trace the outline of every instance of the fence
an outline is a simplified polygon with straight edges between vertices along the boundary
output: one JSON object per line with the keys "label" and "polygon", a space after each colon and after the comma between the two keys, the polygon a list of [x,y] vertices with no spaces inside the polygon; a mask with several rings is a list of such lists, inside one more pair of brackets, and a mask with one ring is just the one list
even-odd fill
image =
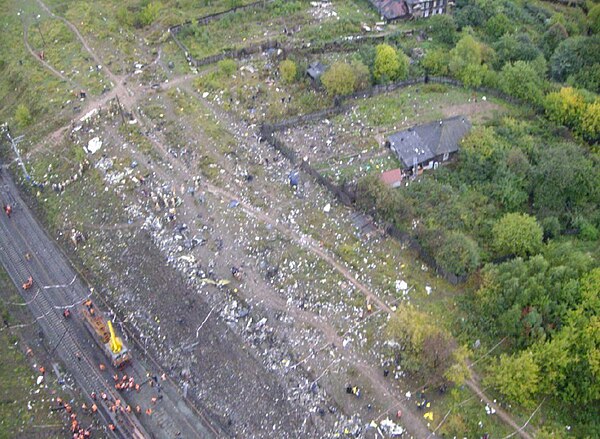
{"label": "fence", "polygon": [[408,233],[402,231],[392,224],[388,224],[385,228],[386,233],[390,236],[408,246],[409,248],[417,253],[419,258],[429,267],[435,271],[439,275],[454,285],[467,281],[468,275],[464,274],[459,276],[453,273],[449,273],[439,266],[434,257],[430,255],[416,238]]}

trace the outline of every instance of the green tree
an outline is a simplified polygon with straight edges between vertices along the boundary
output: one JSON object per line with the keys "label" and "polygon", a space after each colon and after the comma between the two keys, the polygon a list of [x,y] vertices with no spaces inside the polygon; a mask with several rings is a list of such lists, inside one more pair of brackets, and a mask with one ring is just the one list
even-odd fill
{"label": "green tree", "polygon": [[29,110],[24,104],[21,104],[16,108],[14,117],[17,125],[21,127],[25,127],[31,124],[33,120]]}
{"label": "green tree", "polygon": [[540,379],[540,370],[531,351],[526,351],[519,354],[510,355],[502,354],[498,362],[492,365],[489,369],[490,375],[487,381],[499,391],[512,401],[527,407],[531,406],[535,397],[539,391]]}
{"label": "green tree", "polygon": [[458,74],[458,79],[463,82],[466,87],[470,87],[475,88],[479,87],[486,81],[486,77],[489,73],[489,69],[487,65],[483,64],[469,64],[464,66]]}
{"label": "green tree", "polygon": [[541,248],[542,244],[543,230],[537,222],[535,218],[526,214],[516,213],[508,213],[503,216],[493,227],[494,246],[499,255],[505,255],[527,256],[536,254]]}
{"label": "green tree", "polygon": [[568,33],[566,29],[563,25],[559,23],[555,23],[549,27],[547,31],[542,35],[541,39],[540,46],[547,60],[550,58],[558,46],[561,42],[568,38]]}
{"label": "green tree", "polygon": [[371,86],[371,75],[369,69],[362,61],[358,60],[354,60],[351,62],[351,66],[355,74],[356,79],[356,83],[355,90],[362,90],[366,89]]}
{"label": "green tree", "polygon": [[456,38],[457,38],[456,25],[452,16],[445,14],[440,15],[435,15],[427,21],[429,32],[433,39],[450,46],[455,44]]}
{"label": "green tree", "polygon": [[427,73],[436,76],[444,76],[448,74],[449,57],[448,52],[442,49],[435,49],[427,51],[421,62],[421,64],[424,68]]}
{"label": "green tree", "polygon": [[547,117],[551,120],[558,123],[572,128],[578,126],[581,122],[581,118],[586,109],[586,104],[583,95],[577,90],[571,87],[564,87],[558,92],[552,92],[545,96],[544,103],[544,107]]}
{"label": "green tree", "polygon": [[478,65],[482,64],[483,58],[483,51],[481,45],[476,41],[472,35],[466,34],[458,42],[455,47],[450,52],[451,59],[449,67],[451,72],[456,75],[467,65]]}
{"label": "green tree", "polygon": [[487,18],[486,15],[479,5],[473,3],[469,3],[464,6],[460,5],[461,6],[457,5],[457,9],[454,15],[455,20],[457,25],[460,30],[468,26],[474,27],[478,28],[482,26]]}
{"label": "green tree", "polygon": [[505,14],[500,13],[491,17],[487,22],[485,26],[485,33],[493,39],[497,39],[508,33],[515,28],[514,24],[510,20]]}
{"label": "green tree", "polygon": [[590,9],[588,13],[588,20],[589,26],[591,31],[596,34],[600,34],[600,4],[597,4]]}
{"label": "green tree", "polygon": [[373,75],[376,81],[382,83],[403,79],[408,75],[409,59],[403,52],[398,53],[395,48],[387,44],[381,44],[376,47],[376,52],[373,70]]}
{"label": "green tree", "polygon": [[600,35],[594,35],[590,37],[582,36],[577,36],[569,38],[561,42],[556,49],[550,60],[550,69],[552,77],[558,81],[565,81],[570,76],[589,66],[600,63]]}
{"label": "green tree", "polygon": [[151,25],[158,17],[163,6],[161,2],[150,2],[143,7],[138,14],[136,18],[135,23],[138,27],[145,27]]}
{"label": "green tree", "polygon": [[598,173],[594,171],[594,164],[586,155],[583,149],[577,145],[569,142],[540,149],[537,164],[533,170],[531,183],[533,196],[533,206],[542,217],[552,215],[558,217],[564,225],[568,225],[574,211],[581,209],[591,202],[597,205],[598,190],[599,180]]}
{"label": "green tree", "polygon": [[469,237],[458,231],[453,231],[442,238],[442,242],[435,251],[435,260],[438,265],[447,272],[452,273],[459,276],[470,273],[479,266],[480,258],[480,253],[477,243]]}
{"label": "green tree", "polygon": [[279,65],[279,71],[282,79],[284,83],[289,84],[295,81],[297,74],[297,67],[295,62],[288,59],[283,61]]}
{"label": "green tree", "polygon": [[487,73],[487,66],[483,66],[484,55],[485,51],[483,46],[470,35],[466,33],[459,41],[455,47],[450,52],[449,70],[451,74],[469,86],[476,87],[482,84]]}
{"label": "green tree", "polygon": [[[424,376],[438,382],[445,380],[444,374],[455,364],[457,358],[453,355],[457,347],[450,334],[431,322],[428,315],[415,309],[410,305],[402,304],[398,309],[389,322],[387,328],[388,335],[401,346],[403,353],[403,366],[412,372],[419,372]],[[459,354],[458,361],[464,361],[463,357]]]}
{"label": "green tree", "polygon": [[520,61],[506,64],[502,69],[499,79],[499,86],[502,91],[521,100],[531,102],[535,104],[540,103],[542,98],[542,93],[543,81],[539,74],[531,63]]}
{"label": "green tree", "polygon": [[358,208],[370,214],[374,214],[381,220],[400,226],[406,224],[412,216],[412,205],[408,201],[402,192],[388,187],[381,181],[378,174],[372,173],[360,179],[357,184],[356,201]]}
{"label": "green tree", "polygon": [[542,56],[542,52],[535,46],[527,34],[520,34],[516,35],[504,35],[492,46],[495,51],[494,68],[501,69],[506,63],[520,61],[532,61],[541,56]]}
{"label": "green tree", "polygon": [[355,72],[351,66],[345,62],[337,61],[321,76],[321,81],[329,95],[338,96],[349,94],[355,91],[357,81]]}
{"label": "green tree", "polygon": [[582,134],[589,142],[596,143],[600,142],[600,99],[596,99],[594,102],[587,105],[581,117],[580,128]]}

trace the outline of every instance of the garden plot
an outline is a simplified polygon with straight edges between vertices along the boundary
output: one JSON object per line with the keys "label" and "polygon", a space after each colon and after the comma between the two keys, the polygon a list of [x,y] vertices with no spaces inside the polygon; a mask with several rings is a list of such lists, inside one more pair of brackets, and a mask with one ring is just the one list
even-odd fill
{"label": "garden plot", "polygon": [[241,48],[250,44],[273,40],[285,40],[287,35],[315,20],[308,10],[312,7],[309,2],[296,0],[288,2],[278,0],[265,7],[231,13],[216,21],[205,24],[186,25],[177,36],[188,49],[192,57],[199,59],[217,54],[225,50]]}
{"label": "garden plot", "polygon": [[395,132],[419,124],[459,115],[466,115],[476,124],[483,122],[502,108],[498,104],[466,90],[437,85],[410,86],[398,91],[362,100],[351,101],[352,107],[345,113],[314,123],[289,129],[279,136],[301,156],[307,158],[313,167],[337,183],[357,181],[361,177],[372,172],[381,172],[399,167],[400,163],[393,153],[384,146],[386,136]]}
{"label": "garden plot", "polygon": [[324,1],[311,1],[301,0],[287,1],[277,0],[261,8],[234,12],[207,24],[194,24],[184,26],[178,36],[194,58],[199,59],[221,53],[226,50],[243,48],[249,45],[269,41],[276,41],[296,45],[320,43],[343,37],[365,33],[363,24],[368,29],[375,29],[375,23],[378,19],[374,11],[363,3],[352,0]]}

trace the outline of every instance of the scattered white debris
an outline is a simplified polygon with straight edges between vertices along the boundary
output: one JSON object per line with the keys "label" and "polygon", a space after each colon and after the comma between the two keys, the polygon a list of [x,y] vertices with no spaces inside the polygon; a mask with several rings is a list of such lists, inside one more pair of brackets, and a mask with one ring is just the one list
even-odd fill
{"label": "scattered white debris", "polygon": [[39,385],[44,381],[44,377],[42,376],[38,376],[37,381],[37,385]]}
{"label": "scattered white debris", "polygon": [[400,436],[404,433],[404,429],[399,425],[398,425],[388,418],[387,418],[380,423],[381,427],[386,433],[392,437]]}
{"label": "scattered white debris", "polygon": [[403,280],[396,280],[395,285],[397,293],[401,291],[404,292],[408,289],[408,287],[407,283]]}
{"label": "scattered white debris", "polygon": [[85,122],[98,113],[98,109],[96,108],[95,108],[84,115],[80,120],[81,122]]}
{"label": "scattered white debris", "polygon": [[428,296],[429,295],[430,295],[432,291],[432,287],[428,285],[425,286],[425,288]]}
{"label": "scattered white debris", "polygon": [[84,147],[84,150],[86,153],[93,154],[99,150],[102,146],[102,142],[99,137],[93,137],[88,143],[87,147]]}
{"label": "scattered white debris", "polygon": [[331,209],[331,205],[332,204],[328,203],[324,206],[323,210],[325,213],[329,213]]}

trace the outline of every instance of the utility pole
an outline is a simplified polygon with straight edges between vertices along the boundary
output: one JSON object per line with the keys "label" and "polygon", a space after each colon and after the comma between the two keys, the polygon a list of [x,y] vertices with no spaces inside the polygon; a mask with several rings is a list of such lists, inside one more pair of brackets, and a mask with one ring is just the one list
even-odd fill
{"label": "utility pole", "polygon": [[20,154],[18,150],[17,145],[24,137],[24,135],[19,136],[15,138],[13,138],[10,134],[8,127],[5,127],[6,134],[11,143],[12,147],[13,150],[16,156],[18,162],[21,167],[26,178],[29,182],[31,180],[31,176],[28,173],[21,158]]}

